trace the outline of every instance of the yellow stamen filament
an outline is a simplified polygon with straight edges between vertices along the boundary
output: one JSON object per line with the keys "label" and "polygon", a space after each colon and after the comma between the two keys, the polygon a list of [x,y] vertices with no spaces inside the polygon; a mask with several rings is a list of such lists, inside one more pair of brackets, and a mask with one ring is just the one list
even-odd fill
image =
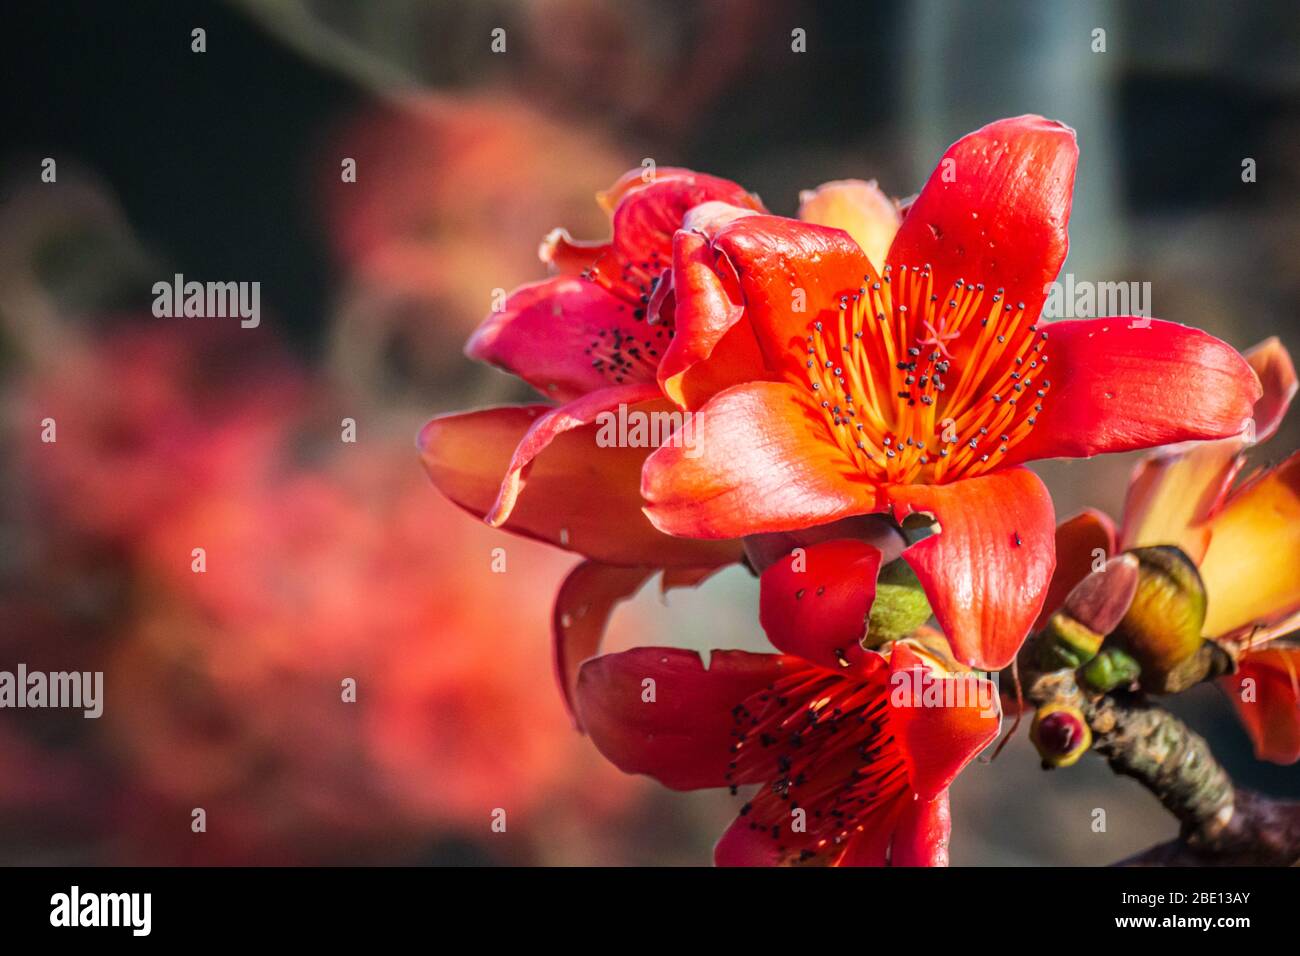
{"label": "yellow stamen filament", "polygon": [[879,274],[869,270],[859,288],[846,290],[839,298],[838,317],[825,311],[809,325],[801,373],[791,371],[791,381],[810,388],[827,430],[866,480],[876,483],[935,483],[983,474],[996,466],[1032,429],[1048,393],[1046,332],[1039,329],[1021,303],[1006,302],[1002,288],[992,292],[958,278],[943,296],[935,293],[930,266],[904,266]]}

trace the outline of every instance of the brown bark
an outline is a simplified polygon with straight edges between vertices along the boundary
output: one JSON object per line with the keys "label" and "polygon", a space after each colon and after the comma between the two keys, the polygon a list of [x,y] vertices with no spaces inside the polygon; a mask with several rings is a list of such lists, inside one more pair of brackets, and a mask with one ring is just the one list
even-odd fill
{"label": "brown bark", "polygon": [[1281,801],[1236,788],[1214,756],[1205,740],[1172,715],[1137,693],[1092,694],[1079,687],[1071,670],[1026,674],[1026,696],[1036,707],[1051,702],[1077,707],[1085,716],[1093,735],[1092,749],[1105,758],[1116,773],[1133,778],[1145,786],[1183,825],[1179,837],[1125,860],[1120,865],[1147,866],[1170,865],[1295,865],[1300,862],[1300,803]]}

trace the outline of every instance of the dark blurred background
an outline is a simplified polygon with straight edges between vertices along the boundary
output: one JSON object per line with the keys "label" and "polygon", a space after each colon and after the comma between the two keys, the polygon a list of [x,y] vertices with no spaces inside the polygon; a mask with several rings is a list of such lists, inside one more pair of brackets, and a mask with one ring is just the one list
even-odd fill
{"label": "dark blurred background", "polygon": [[[949,141],[999,116],[1041,112],[1079,130],[1081,161],[1066,269],[1078,279],[1151,282],[1154,315],[1207,329],[1242,349],[1273,333],[1300,348],[1300,8],[1289,2],[839,2],[515,0],[46,3],[7,10],[0,45],[6,75],[0,169],[0,362],[6,398],[0,665],[109,662],[109,708],[101,721],[0,713],[0,862],[376,862],[701,863],[735,805],[726,794],[673,795],[615,774],[566,725],[551,685],[545,649],[551,590],[569,561],[540,547],[509,543],[537,587],[510,594],[510,624],[501,624],[499,586],[455,554],[499,542],[422,485],[411,437],[429,414],[492,401],[529,399],[525,388],[460,356],[461,342],[487,309],[490,292],[542,276],[536,242],[555,224],[592,238],[608,228],[591,195],[644,158],[727,176],[758,192],[775,213],[794,214],[800,190],[837,177],[876,179],[891,196],[913,194]],[[1022,732],[994,764],[973,766],[956,787],[953,863],[1107,863],[1172,835],[1176,827],[1143,791],[1092,761],[1044,775]],[[758,646],[754,583],[736,568],[664,607],[646,594],[620,614],[615,642]],[[150,319],[151,283],[172,276],[262,281],[263,329],[227,342]],[[1214,691],[1204,687],[1177,702],[1243,786],[1300,795],[1300,773],[1254,762],[1246,738]],[[1062,517],[1090,504],[1118,516],[1131,457],[1042,466]],[[220,539],[249,573],[198,588],[188,578],[188,540]],[[320,708],[350,667],[391,688],[392,710]],[[522,811],[508,838],[488,832],[488,812],[510,798]],[[59,407],[58,459],[33,443],[39,420]],[[1294,415],[1259,460],[1294,450],[1300,433]],[[340,451],[334,424],[347,414],[362,423],[360,442]],[[189,818],[206,805],[213,825],[196,839]],[[340,182],[340,158],[357,158],[357,184]],[[57,159],[57,184],[39,181],[43,158]],[[1091,832],[1094,807],[1107,809],[1108,832]],[[375,623],[377,604],[412,609]],[[206,53],[191,52],[192,29],[206,30]],[[806,52],[791,51],[793,29],[806,31]],[[1242,182],[1243,159],[1255,159],[1256,182]],[[490,50],[495,28],[505,29],[506,52]],[[488,716],[465,700],[501,701]],[[187,555],[176,575],[169,543]]]}

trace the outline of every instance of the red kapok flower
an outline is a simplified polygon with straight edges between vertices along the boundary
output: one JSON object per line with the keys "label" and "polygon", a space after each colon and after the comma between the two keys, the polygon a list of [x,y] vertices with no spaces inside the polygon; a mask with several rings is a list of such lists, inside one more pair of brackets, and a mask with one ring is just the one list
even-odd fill
{"label": "red kapok flower", "polygon": [[[649,449],[596,449],[594,421],[602,413],[625,405],[644,413],[670,408],[643,405],[660,398],[658,364],[675,339],[672,297],[652,300],[671,261],[672,236],[692,207],[712,201],[761,210],[758,201],[732,182],[671,167],[654,173],[633,169],[599,198],[612,217],[613,237],[608,242],[576,243],[559,229],[545,239],[540,255],[559,275],[520,288],[506,299],[503,310],[488,317],[467,344],[466,353],[518,375],[545,395],[567,404],[490,410],[438,417],[424,429],[419,443],[433,482],[458,504],[490,521],[615,564],[715,566],[720,550],[733,559],[739,548],[705,550],[672,542],[652,528],[641,513],[636,474]],[[527,516],[514,514],[526,478],[540,478],[532,464],[565,433],[577,433],[548,470],[565,477],[531,491]],[[592,502],[574,494],[577,481],[605,499],[599,514],[588,518],[583,541],[576,536],[581,514],[594,512]],[[657,555],[659,549],[691,555],[685,560]]]}
{"label": "red kapok flower", "polygon": [[897,643],[888,657],[872,650],[848,666],[831,668],[797,656],[714,650],[707,668],[695,652],[674,648],[641,648],[594,658],[583,665],[578,679],[577,706],[587,731],[600,751],[627,773],[647,773],[674,790],[762,784],[714,849],[718,865],[826,864],[843,865],[946,865],[950,820],[947,789],[957,774],[996,734],[1001,721],[992,684],[969,675],[944,676],[906,644]]}
{"label": "red kapok flower", "polygon": [[960,660],[975,667],[1000,668],[1011,661],[1039,611],[1054,564],[1052,503],[1043,483],[1020,463],[1034,459],[1120,451],[1197,438],[1221,438],[1241,430],[1260,391],[1256,376],[1237,352],[1208,334],[1167,322],[1119,318],[1038,324],[1045,293],[1064,260],[1077,149],[1071,129],[1030,115],[994,123],[954,143],[909,210],[879,271],[845,231],[756,214],[678,234],[673,281],[678,304],[677,336],[721,343],[720,325],[751,335],[761,360],[744,383],[716,393],[698,412],[694,448],[662,447],[647,460],[641,485],[651,522],[671,534],[715,539],[797,529],[857,514],[888,511],[899,521],[916,512],[932,515],[940,530],[905,552]]}
{"label": "red kapok flower", "polygon": [[559,275],[519,288],[506,299],[503,310],[489,315],[466,345],[466,353],[518,375],[548,397],[567,400],[612,386],[636,383],[655,383],[659,362],[672,343],[675,329],[672,302],[655,300],[660,278],[671,266],[674,234],[692,208],[711,201],[760,212],[763,207],[756,198],[732,182],[683,169],[668,168],[653,172],[639,169],[630,171],[598,198],[611,215],[613,237],[607,242],[574,242],[563,229],[556,229],[543,241],[539,255]]}

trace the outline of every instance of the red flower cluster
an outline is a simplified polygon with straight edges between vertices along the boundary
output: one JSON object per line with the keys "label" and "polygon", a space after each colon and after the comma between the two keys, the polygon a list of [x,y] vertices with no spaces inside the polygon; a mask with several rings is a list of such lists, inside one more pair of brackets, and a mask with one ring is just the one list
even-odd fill
{"label": "red flower cluster", "polygon": [[[557,597],[555,635],[558,671],[581,725],[614,763],[679,788],[765,784],[717,848],[718,862],[936,863],[946,859],[948,782],[997,733],[998,713],[938,696],[932,705],[894,699],[895,677],[913,675],[938,684],[975,681],[966,669],[1008,666],[1043,609],[1056,564],[1055,517],[1049,493],[1025,462],[1238,436],[1262,392],[1255,369],[1233,348],[1202,332],[1169,322],[1122,317],[1046,323],[1039,313],[1066,256],[1077,149],[1073,130],[1039,116],[994,122],[954,143],[914,201],[902,208],[869,183],[833,183],[805,195],[800,220],[768,215],[757,199],[733,183],[680,169],[630,172],[600,199],[613,220],[609,242],[579,243],[557,230],[541,246],[554,277],[519,289],[473,335],[467,353],[514,373],[560,404],[497,408],[436,418],[419,439],[428,474],[448,497],[490,523],[585,555]],[[594,659],[611,607],[662,568],[665,587],[694,582],[742,555],[762,574],[762,625],[780,656],[717,652],[709,666],[681,650],[646,648]],[[944,634],[914,631],[864,643],[886,566],[896,580],[899,554]],[[597,432],[605,412],[677,415],[681,425],[659,448],[611,446]]]}

